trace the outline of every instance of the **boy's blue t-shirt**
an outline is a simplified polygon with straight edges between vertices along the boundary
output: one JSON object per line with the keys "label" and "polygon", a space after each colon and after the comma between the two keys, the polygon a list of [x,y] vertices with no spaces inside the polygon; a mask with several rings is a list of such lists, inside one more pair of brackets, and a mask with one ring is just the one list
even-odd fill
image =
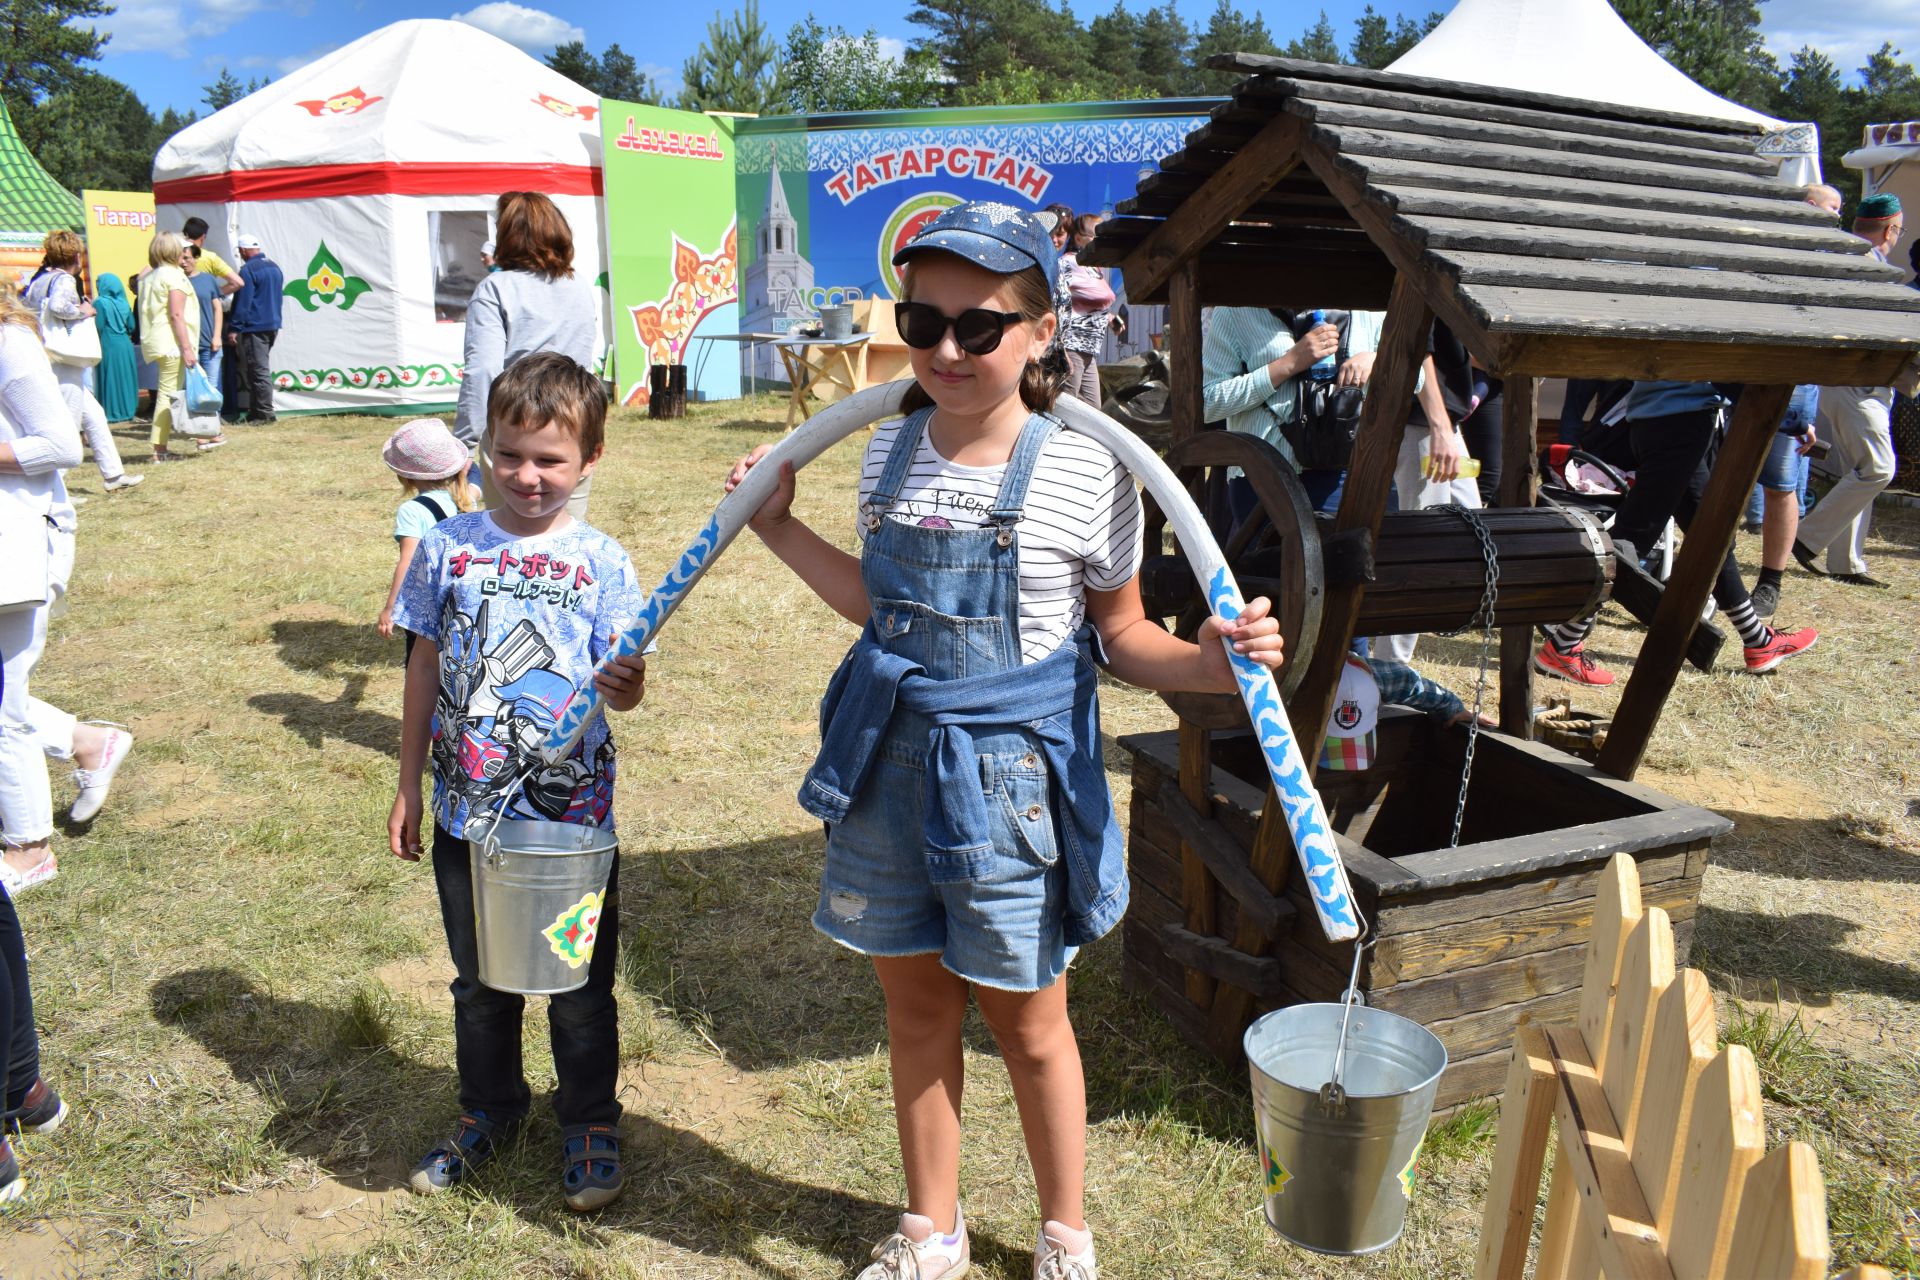
{"label": "boy's blue t-shirt", "polygon": [[539,764],[539,747],[576,688],[583,684],[616,635],[629,627],[644,605],[644,596],[625,550],[609,536],[581,522],[537,537],[516,537],[503,531],[485,511],[444,520],[422,537],[395,604],[394,624],[439,646],[439,687],[432,729],[433,816],[440,831],[460,838],[470,813],[493,811],[504,788],[531,767],[534,771],[513,797],[507,817],[556,820],[610,828],[615,767],[613,742],[604,716],[595,717],[572,757],[556,765]]}

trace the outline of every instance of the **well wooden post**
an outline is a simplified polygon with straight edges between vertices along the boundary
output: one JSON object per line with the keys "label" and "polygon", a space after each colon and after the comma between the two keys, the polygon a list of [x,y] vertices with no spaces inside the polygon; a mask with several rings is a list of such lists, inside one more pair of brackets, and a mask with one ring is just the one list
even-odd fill
{"label": "well wooden post", "polygon": [[[1196,264],[1191,257],[1175,268],[1170,278],[1167,324],[1172,372],[1170,394],[1171,440],[1175,446],[1200,431],[1204,424],[1202,365],[1201,314]],[[1180,850],[1182,873],[1182,901],[1187,929],[1202,938],[1217,934],[1218,895],[1216,881],[1191,845],[1183,841]],[[1212,768],[1210,731],[1183,719],[1180,724],[1180,786],[1183,794],[1202,819],[1211,815],[1210,793]],[[1186,997],[1199,1009],[1210,1009],[1215,997],[1216,979],[1198,969],[1188,968],[1185,974]]]}
{"label": "well wooden post", "polygon": [[[1538,487],[1538,454],[1534,439],[1537,426],[1540,379],[1513,375],[1506,379],[1503,404],[1501,484],[1498,503],[1503,507],[1531,507],[1536,504]],[[1500,648],[1500,687],[1499,724],[1501,731],[1519,737],[1531,738],[1532,704],[1531,660],[1534,644],[1532,626],[1510,626],[1502,628]]]}
{"label": "well wooden post", "polygon": [[1792,386],[1748,386],[1736,406],[1729,430],[1624,691],[1607,740],[1600,753],[1597,766],[1616,777],[1631,780],[1640,765],[1719,570],[1733,542],[1738,521],[1758,477],[1768,449],[1792,393]]}

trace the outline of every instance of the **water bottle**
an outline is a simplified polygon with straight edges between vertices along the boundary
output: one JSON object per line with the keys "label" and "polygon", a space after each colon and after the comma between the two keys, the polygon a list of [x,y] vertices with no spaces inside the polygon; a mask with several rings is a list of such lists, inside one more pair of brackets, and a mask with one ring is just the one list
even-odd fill
{"label": "water bottle", "polygon": [[[1337,368],[1336,351],[1318,359],[1309,369],[1308,376],[1314,380],[1331,380],[1336,376]],[[1312,326],[1318,326],[1325,323],[1326,315],[1325,310],[1316,309],[1312,310]]]}

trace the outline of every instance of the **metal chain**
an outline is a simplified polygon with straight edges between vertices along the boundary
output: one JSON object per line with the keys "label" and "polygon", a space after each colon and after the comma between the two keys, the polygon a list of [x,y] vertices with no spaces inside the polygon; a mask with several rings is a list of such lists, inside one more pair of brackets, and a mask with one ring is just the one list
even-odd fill
{"label": "metal chain", "polygon": [[1428,509],[1455,513],[1463,519],[1480,543],[1484,567],[1483,592],[1475,612],[1465,624],[1451,631],[1434,633],[1445,636],[1461,635],[1479,623],[1482,630],[1482,641],[1478,661],[1474,699],[1461,777],[1451,829],[1449,848],[1458,847],[1477,744],[1488,670],[1494,643],[1494,622],[1498,591],[1498,567],[1497,552],[1490,533],[1477,511],[1455,502]]}

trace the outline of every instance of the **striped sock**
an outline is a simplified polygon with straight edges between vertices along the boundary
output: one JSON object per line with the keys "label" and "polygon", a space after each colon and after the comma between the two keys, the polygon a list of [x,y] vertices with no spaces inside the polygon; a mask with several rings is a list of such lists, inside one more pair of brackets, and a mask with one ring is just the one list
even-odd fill
{"label": "striped sock", "polygon": [[1540,628],[1547,641],[1556,652],[1564,656],[1571,653],[1581,645],[1590,629],[1590,621],[1582,621],[1566,624],[1545,625]]}
{"label": "striped sock", "polygon": [[1727,619],[1739,633],[1744,647],[1749,648],[1758,648],[1769,642],[1773,635],[1772,630],[1760,621],[1754,610],[1750,599],[1743,599],[1738,605],[1725,611]]}

